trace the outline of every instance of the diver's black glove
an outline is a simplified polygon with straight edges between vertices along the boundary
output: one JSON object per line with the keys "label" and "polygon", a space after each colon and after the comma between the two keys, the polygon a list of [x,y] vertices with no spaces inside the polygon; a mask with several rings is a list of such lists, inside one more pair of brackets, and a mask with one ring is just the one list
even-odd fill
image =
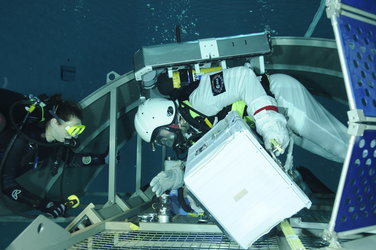
{"label": "diver's black glove", "polygon": [[50,217],[56,218],[64,215],[65,213],[66,208],[64,204],[59,202],[55,202],[51,201],[43,200],[40,204],[38,208],[41,211]]}

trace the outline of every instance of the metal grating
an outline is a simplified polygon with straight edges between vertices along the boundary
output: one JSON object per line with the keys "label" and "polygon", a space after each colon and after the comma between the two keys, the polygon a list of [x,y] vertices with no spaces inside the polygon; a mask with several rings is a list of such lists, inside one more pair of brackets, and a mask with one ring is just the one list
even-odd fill
{"label": "metal grating", "polygon": [[[104,231],[86,239],[70,248],[70,250],[91,249],[156,249],[160,250],[169,249],[241,249],[237,243],[227,238],[224,234],[218,233],[205,233],[183,232],[171,232],[149,231],[121,231],[111,230],[109,231]],[[263,237],[254,243],[249,249],[279,249],[280,241],[278,237]]]}
{"label": "metal grating", "polygon": [[376,26],[366,23],[344,16],[340,16],[338,19],[339,26],[341,34],[341,40],[344,51],[344,54],[346,61],[353,96],[355,103],[357,109],[363,109],[366,116],[376,116],[376,37]]}
{"label": "metal grating", "polygon": [[336,220],[335,231],[340,232],[363,227],[374,225],[376,224],[376,131],[366,131],[362,137],[357,137],[355,143],[350,161],[347,175]]}
{"label": "metal grating", "polygon": [[310,236],[303,235],[299,235],[299,238],[306,249],[318,249],[325,248],[329,246],[329,243],[326,241],[324,239]]}
{"label": "metal grating", "polygon": [[374,0],[342,0],[341,2],[344,4],[349,5],[356,8],[360,9],[364,11],[370,12],[374,14],[376,14],[376,1]]}
{"label": "metal grating", "polygon": [[303,209],[295,216],[293,217],[301,217],[301,220],[305,222],[320,223],[329,223],[331,215],[331,211],[327,211],[313,210]]}

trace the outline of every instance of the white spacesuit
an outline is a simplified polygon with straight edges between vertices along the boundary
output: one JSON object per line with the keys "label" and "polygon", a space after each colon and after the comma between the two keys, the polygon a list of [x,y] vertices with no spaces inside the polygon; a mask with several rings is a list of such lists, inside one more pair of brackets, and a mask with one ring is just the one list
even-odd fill
{"label": "white spacesuit", "polygon": [[[254,120],[257,132],[263,137],[265,149],[272,150],[272,140],[277,141],[281,149],[279,153],[283,153],[289,143],[291,133],[294,143],[312,152],[330,160],[343,163],[345,157],[349,137],[346,131],[346,127],[332,115],[319,103],[313,97],[300,82],[290,76],[282,74],[274,74],[269,77],[270,89],[275,98],[267,95],[258,78],[250,68],[244,67],[236,67],[203,75],[197,88],[193,90],[189,96],[189,101],[192,107],[197,111],[208,116],[214,116],[225,107],[239,100],[245,101],[247,108],[247,113]],[[150,142],[154,140],[157,128],[170,127],[178,128],[175,114],[178,112],[176,105],[173,101],[161,98],[154,98],[146,101],[140,106],[135,118],[135,127],[137,132],[145,141]],[[152,180],[151,184],[158,195],[172,187],[182,186],[182,174],[178,173],[182,164],[178,163],[167,171],[163,171]],[[167,135],[170,130],[164,131],[161,137],[165,139],[175,140],[176,136],[171,133]],[[165,145],[172,146],[171,142]],[[181,178],[178,182],[175,177]]]}
{"label": "white spacesuit", "polygon": [[[243,67],[237,67],[223,70],[224,86],[216,86],[219,88],[226,88],[222,94],[213,95],[212,86],[209,74],[202,77],[199,86],[189,95],[189,100],[193,108],[207,115],[213,115],[217,113],[224,107],[238,100],[243,100],[248,106],[248,114],[254,116],[257,132],[263,136],[266,149],[270,148],[269,140],[264,137],[277,139],[282,145],[283,149],[287,146],[286,142],[288,137],[285,127],[286,119],[288,127],[293,133],[294,143],[312,152],[330,160],[338,162],[343,162],[346,154],[348,141],[349,137],[346,131],[346,127],[332,115],[318,102],[314,98],[305,88],[302,84],[295,79],[285,74],[276,74],[270,75],[270,91],[274,94],[275,99],[267,95],[255,74],[249,68]],[[277,106],[279,111],[285,113],[286,118],[280,113],[275,112],[272,106]]]}

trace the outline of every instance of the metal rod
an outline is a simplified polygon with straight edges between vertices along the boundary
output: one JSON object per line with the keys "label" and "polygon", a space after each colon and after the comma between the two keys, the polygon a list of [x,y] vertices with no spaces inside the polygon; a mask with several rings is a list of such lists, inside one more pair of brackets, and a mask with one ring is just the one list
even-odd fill
{"label": "metal rod", "polygon": [[[344,10],[346,10],[355,13],[355,15],[360,16],[360,15],[366,17],[370,19],[376,19],[376,15],[366,11],[356,8],[353,7],[345,4],[341,4],[341,8]],[[353,18],[356,19],[358,18]],[[341,14],[343,14],[342,12]]]}
{"label": "metal rod", "polygon": [[341,11],[342,16],[343,15],[359,21],[370,24],[375,25],[376,25],[376,21],[359,15],[357,15],[351,12],[345,11]]}
{"label": "metal rod", "polygon": [[116,135],[117,127],[117,88],[113,88],[110,93],[110,116],[109,151],[109,173],[108,196],[108,204],[113,204],[115,203],[115,199],[116,191],[115,192],[116,184],[116,166],[117,138],[117,133]]}
{"label": "metal rod", "polygon": [[142,166],[142,141],[141,137],[137,134],[137,147],[136,154],[137,152],[136,159],[136,178],[135,189],[136,191],[140,189],[141,187]]}
{"label": "metal rod", "polygon": [[334,231],[338,214],[340,203],[345,185],[345,183],[350,163],[350,161],[355,142],[356,138],[355,136],[351,136],[349,143],[348,150],[345,160],[343,164],[342,170],[339,182],[335,199],[329,224],[329,231],[332,232]]}
{"label": "metal rod", "polygon": [[352,94],[351,81],[349,77],[349,73],[347,67],[346,60],[344,54],[344,50],[340,33],[338,26],[338,22],[336,17],[332,15],[331,20],[331,21],[334,33],[338,51],[341,67],[342,69],[345,86],[349,103],[350,110],[356,108],[355,103],[354,97]]}

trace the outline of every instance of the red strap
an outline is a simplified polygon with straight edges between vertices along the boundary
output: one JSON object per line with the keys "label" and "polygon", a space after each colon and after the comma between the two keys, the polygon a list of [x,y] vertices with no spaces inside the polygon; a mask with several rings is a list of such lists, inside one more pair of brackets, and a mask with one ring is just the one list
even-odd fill
{"label": "red strap", "polygon": [[267,106],[263,107],[254,112],[253,116],[254,115],[255,115],[263,110],[272,110],[276,112],[278,112],[278,108],[275,106]]}
{"label": "red strap", "polygon": [[168,127],[176,129],[179,129],[180,128],[178,124],[170,124]]}

